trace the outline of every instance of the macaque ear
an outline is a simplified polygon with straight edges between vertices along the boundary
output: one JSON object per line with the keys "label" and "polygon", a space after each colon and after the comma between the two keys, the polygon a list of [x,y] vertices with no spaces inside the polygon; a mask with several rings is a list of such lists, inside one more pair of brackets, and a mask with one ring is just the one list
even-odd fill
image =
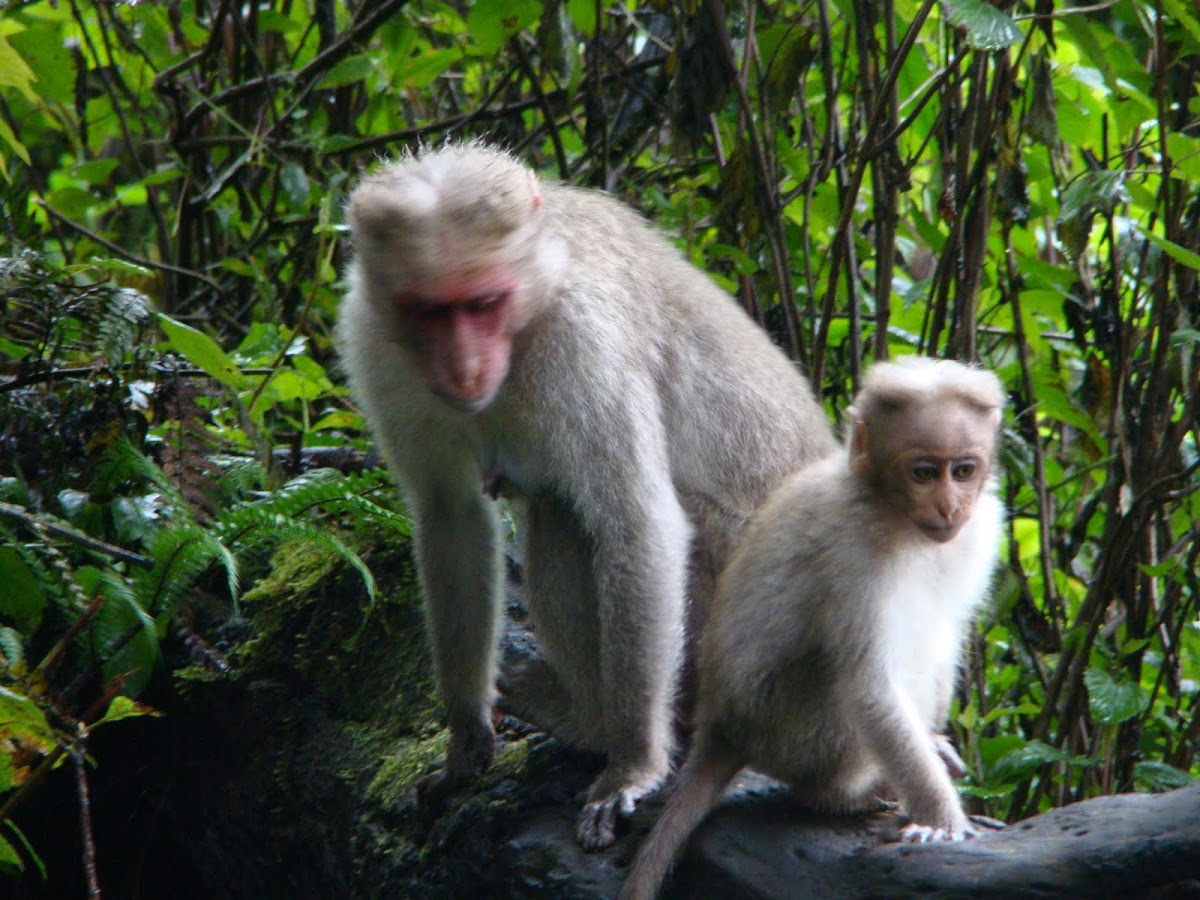
{"label": "macaque ear", "polygon": [[535,176],[530,172],[528,176],[530,182],[530,186],[532,194],[532,202],[531,213],[535,213],[540,208],[542,201],[542,195]]}
{"label": "macaque ear", "polygon": [[384,240],[392,233],[403,229],[404,225],[403,209],[395,202],[393,192],[376,183],[368,182],[358,188],[350,198],[347,215],[352,231],[360,238],[379,241]]}
{"label": "macaque ear", "polygon": [[869,467],[869,457],[868,434],[866,423],[852,406],[848,411],[851,418],[851,435],[849,445],[850,462],[851,471],[856,475],[863,475]]}

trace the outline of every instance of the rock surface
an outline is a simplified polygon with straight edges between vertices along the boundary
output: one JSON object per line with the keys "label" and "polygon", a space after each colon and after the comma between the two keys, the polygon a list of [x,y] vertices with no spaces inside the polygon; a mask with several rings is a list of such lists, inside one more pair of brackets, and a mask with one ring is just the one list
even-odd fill
{"label": "rock surface", "polygon": [[[661,807],[662,796],[643,803],[613,849],[585,854],[574,841],[574,823],[583,795],[602,763],[508,718],[502,722],[496,762],[475,785],[457,796],[441,816],[430,820],[416,805],[415,781],[446,749],[429,670],[411,563],[403,546],[374,561],[383,599],[366,615],[357,579],[330,559],[279,554],[272,575],[243,601],[251,617],[230,637],[231,672],[179,672],[163,716],[95,733],[91,748],[103,763],[92,775],[92,805],[101,881],[106,897],[251,898],[607,898],[615,895],[638,844]],[[897,816],[814,818],[773,782],[744,773],[732,793],[693,836],[667,896],[693,898],[1010,897],[1200,897],[1200,784],[1164,795],[1128,795],[1087,801],[957,845],[912,846],[887,843],[899,827]],[[49,877],[18,896],[84,897],[78,850],[53,836],[77,828],[78,812],[70,779],[56,779],[59,788],[20,825],[37,847],[65,847],[64,857],[48,860]],[[536,651],[521,623],[520,591],[513,589],[505,653],[519,656]]]}
{"label": "rock surface", "polygon": [[[1161,795],[1123,795],[1094,799],[1052,811],[998,831],[990,831],[962,844],[912,845],[891,843],[902,820],[892,815],[835,818],[808,814],[782,791],[757,786],[754,775],[744,781],[695,833],[665,896],[683,898],[782,898],[945,897],[1200,897],[1200,784]],[[515,826],[501,853],[502,864],[511,869],[513,896],[611,898],[619,886],[627,864],[655,810],[648,809],[635,816],[635,828],[612,852],[586,855],[574,845],[570,818],[544,813],[530,816]]]}

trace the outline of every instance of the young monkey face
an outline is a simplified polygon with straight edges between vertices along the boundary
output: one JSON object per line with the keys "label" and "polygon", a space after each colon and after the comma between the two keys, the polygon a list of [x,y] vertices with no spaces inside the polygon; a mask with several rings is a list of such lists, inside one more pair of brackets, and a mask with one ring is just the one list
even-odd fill
{"label": "young monkey face", "polygon": [[975,502],[985,486],[989,468],[987,458],[974,453],[948,456],[930,453],[921,448],[901,454],[893,461],[896,480],[904,484],[908,500],[908,514],[912,522],[923,535],[939,543],[946,543],[953,539],[969,519]]}
{"label": "young monkey face", "polygon": [[[968,520],[989,476],[998,416],[994,411],[981,411],[961,403],[949,401],[906,410],[893,427],[877,427],[860,441],[876,489],[893,510],[908,519],[922,535],[940,544],[954,539]],[[860,422],[856,427],[866,429]]]}

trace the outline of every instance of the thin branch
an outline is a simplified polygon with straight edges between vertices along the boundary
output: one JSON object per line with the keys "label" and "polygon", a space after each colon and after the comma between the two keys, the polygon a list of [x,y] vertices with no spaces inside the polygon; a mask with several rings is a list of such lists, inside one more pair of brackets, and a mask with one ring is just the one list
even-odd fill
{"label": "thin branch", "polygon": [[18,522],[34,529],[42,529],[92,550],[131,564],[146,568],[153,568],[155,560],[150,558],[96,539],[59,523],[36,516],[18,506],[0,501],[0,516]]}

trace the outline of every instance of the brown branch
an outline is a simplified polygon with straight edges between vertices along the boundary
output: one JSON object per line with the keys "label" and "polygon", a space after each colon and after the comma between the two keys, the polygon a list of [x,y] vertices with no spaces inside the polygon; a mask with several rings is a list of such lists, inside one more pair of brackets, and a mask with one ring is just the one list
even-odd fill
{"label": "brown branch", "polygon": [[85,762],[86,757],[81,745],[86,741],[86,734],[81,727],[77,745],[70,752],[75,773],[76,787],[79,804],[81,839],[83,846],[83,865],[87,879],[89,899],[102,897],[96,863],[96,850],[91,816],[90,795],[86,773]]}
{"label": "brown branch", "polygon": [[92,240],[121,257],[143,267],[169,272],[199,280],[219,294],[222,290],[218,283],[204,274],[165,262],[154,261],[130,252],[123,247],[105,238],[81,224],[70,219],[47,203],[44,198],[38,197],[34,201],[55,219],[64,225]]}
{"label": "brown branch", "polygon": [[0,502],[0,516],[17,521],[33,529],[43,529],[53,534],[81,545],[89,549],[144,568],[152,568],[154,564],[153,559],[96,539],[66,526],[29,513],[21,507],[5,502]]}

